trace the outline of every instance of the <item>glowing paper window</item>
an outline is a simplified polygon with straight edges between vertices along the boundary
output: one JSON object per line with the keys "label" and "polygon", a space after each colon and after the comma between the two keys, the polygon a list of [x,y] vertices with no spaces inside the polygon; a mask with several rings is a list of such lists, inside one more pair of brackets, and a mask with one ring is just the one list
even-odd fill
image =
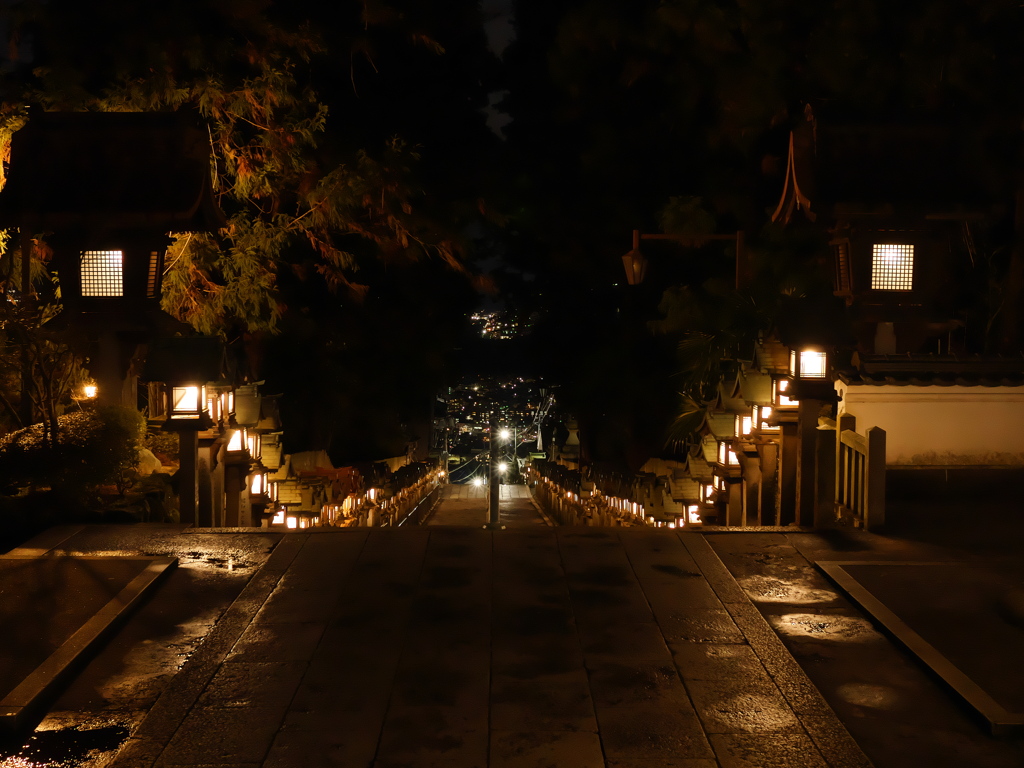
{"label": "glowing paper window", "polygon": [[791,375],[801,378],[826,378],[827,368],[827,354],[823,351],[811,349],[804,349],[799,352],[799,367],[797,363],[797,351],[791,350],[790,356],[790,369]]}
{"label": "glowing paper window", "polygon": [[701,487],[701,501],[707,504],[712,503],[715,487],[710,484],[703,484]]}
{"label": "glowing paper window", "polygon": [[226,450],[230,452],[239,452],[244,450],[246,445],[245,438],[246,438],[244,429],[239,429],[232,432],[231,436],[229,439]]}
{"label": "glowing paper window", "polygon": [[687,524],[691,525],[700,524],[701,520],[698,507],[697,505],[689,505],[687,508]]}
{"label": "glowing paper window", "polygon": [[871,284],[872,290],[907,291],[913,290],[913,272],[914,246],[905,244],[873,244]]}
{"label": "glowing paper window", "polygon": [[774,403],[775,407],[786,407],[797,406],[799,401],[788,396],[791,382],[787,379],[777,379],[775,383],[775,398]]}
{"label": "glowing paper window", "polygon": [[171,419],[196,418],[200,416],[205,393],[205,387],[197,385],[190,385],[186,386],[172,386],[171,391]]}
{"label": "glowing paper window", "polygon": [[770,425],[769,420],[773,411],[772,407],[765,405],[759,406],[755,405],[753,408],[753,417],[755,422],[758,426],[758,429],[763,432],[778,432],[781,428],[777,425]]}
{"label": "glowing paper window", "polygon": [[83,251],[81,255],[81,289],[83,297],[123,297],[123,253],[119,249],[109,251]]}
{"label": "glowing paper window", "polygon": [[733,451],[725,441],[719,443],[718,463],[724,466],[738,466],[739,464],[738,457],[734,450]]}
{"label": "glowing paper window", "polygon": [[251,457],[254,459],[258,459],[261,455],[261,439],[259,433],[248,433],[246,439],[246,444]]}
{"label": "glowing paper window", "polygon": [[736,437],[746,436],[751,433],[753,425],[751,416],[736,415],[735,420],[735,428],[734,432]]}

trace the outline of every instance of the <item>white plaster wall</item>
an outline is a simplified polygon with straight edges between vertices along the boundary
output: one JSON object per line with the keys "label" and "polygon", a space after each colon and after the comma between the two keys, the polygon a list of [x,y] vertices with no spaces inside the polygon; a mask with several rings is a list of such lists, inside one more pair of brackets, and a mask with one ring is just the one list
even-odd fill
{"label": "white plaster wall", "polygon": [[878,426],[886,430],[886,456],[888,465],[935,466],[967,465],[976,466],[1024,466],[1024,387],[1000,387],[849,385],[837,380],[835,387],[840,396],[839,413],[848,413],[856,417],[856,431],[863,435],[871,427]]}

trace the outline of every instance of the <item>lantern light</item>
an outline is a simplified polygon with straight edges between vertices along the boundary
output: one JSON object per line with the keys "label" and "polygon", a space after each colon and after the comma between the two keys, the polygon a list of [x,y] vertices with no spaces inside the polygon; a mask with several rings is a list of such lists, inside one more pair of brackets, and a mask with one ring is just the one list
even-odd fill
{"label": "lantern light", "polygon": [[790,350],[790,375],[796,378],[807,379],[823,379],[827,377],[827,353],[819,348],[808,347],[800,350]]}
{"label": "lantern light", "polygon": [[752,411],[752,415],[754,422],[759,430],[763,432],[778,432],[781,426],[769,424],[769,420],[773,412],[773,407],[766,405],[754,405]]}
{"label": "lantern light", "polygon": [[206,403],[205,390],[205,385],[187,384],[189,385],[171,386],[171,400],[170,415],[171,419],[198,419],[202,414]]}
{"label": "lantern light", "polygon": [[648,261],[641,252],[637,246],[622,257],[623,264],[626,274],[628,285],[640,285],[644,280],[648,265]]}
{"label": "lantern light", "polygon": [[232,431],[226,449],[229,452],[240,452],[244,450],[246,445],[245,438],[246,428],[241,428]]}
{"label": "lantern light", "polygon": [[473,478],[472,483],[473,487],[481,487],[483,484],[483,479],[478,476]]}
{"label": "lantern light", "polygon": [[254,459],[259,459],[261,455],[261,436],[257,433],[250,433],[246,430],[246,445],[250,456]]}
{"label": "lantern light", "polygon": [[124,296],[123,283],[123,252],[119,250],[87,250],[81,252],[80,263],[81,295],[87,297],[115,298]]}
{"label": "lantern light", "polygon": [[98,388],[96,384],[85,384],[82,388],[82,394],[85,399],[93,399],[97,397],[98,393]]}
{"label": "lantern light", "polygon": [[750,435],[753,425],[752,417],[745,415],[735,415],[735,428],[734,432],[736,437],[740,437]]}
{"label": "lantern light", "polygon": [[790,387],[791,382],[785,378],[780,378],[775,381],[774,394],[774,399],[773,403],[775,408],[795,407],[799,405],[799,400],[789,397]]}

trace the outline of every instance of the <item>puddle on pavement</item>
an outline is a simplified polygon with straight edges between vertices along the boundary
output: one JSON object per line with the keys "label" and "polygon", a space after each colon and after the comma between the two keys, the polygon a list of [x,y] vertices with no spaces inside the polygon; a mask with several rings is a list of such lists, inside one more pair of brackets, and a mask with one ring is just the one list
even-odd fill
{"label": "puddle on pavement", "polygon": [[0,746],[0,768],[79,768],[105,765],[129,735],[129,729],[124,725],[113,724],[94,728],[65,727],[52,730],[36,730],[21,747]]}
{"label": "puddle on pavement", "polygon": [[830,591],[813,587],[801,579],[791,581],[765,576],[738,577],[737,582],[753,601],[794,604],[813,604],[834,602],[838,600],[837,595]]}
{"label": "puddle on pavement", "polygon": [[854,705],[879,709],[894,709],[901,703],[901,697],[896,690],[887,686],[861,683],[851,683],[840,685],[835,692],[842,698]]}
{"label": "puddle on pavement", "polygon": [[856,642],[877,638],[877,634],[869,622],[859,617],[819,614],[787,614],[770,619],[779,634],[824,640],[844,642]]}

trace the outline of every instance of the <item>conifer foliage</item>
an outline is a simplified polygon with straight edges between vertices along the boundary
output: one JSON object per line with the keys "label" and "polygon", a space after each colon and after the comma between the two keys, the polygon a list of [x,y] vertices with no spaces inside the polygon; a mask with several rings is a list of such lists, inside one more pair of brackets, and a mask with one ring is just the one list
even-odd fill
{"label": "conifer foliage", "polygon": [[355,274],[362,259],[399,252],[414,257],[433,255],[460,269],[455,245],[414,213],[421,194],[412,181],[417,152],[397,138],[382,139],[378,146],[358,148],[345,145],[343,115],[333,115],[312,85],[312,72],[344,60],[336,51],[327,51],[316,26],[286,4],[265,0],[170,0],[158,3],[130,3],[114,0],[85,4],[64,0],[15,2],[6,33],[6,61],[0,62],[5,87],[0,141],[23,124],[26,104],[53,110],[157,111],[194,109],[208,127],[214,159],[215,193],[230,225],[218,235],[183,234],[175,237],[166,259],[165,309],[202,332],[234,335],[240,332],[276,329],[283,308],[277,288],[280,269],[307,263],[334,289],[359,293],[362,289]]}

